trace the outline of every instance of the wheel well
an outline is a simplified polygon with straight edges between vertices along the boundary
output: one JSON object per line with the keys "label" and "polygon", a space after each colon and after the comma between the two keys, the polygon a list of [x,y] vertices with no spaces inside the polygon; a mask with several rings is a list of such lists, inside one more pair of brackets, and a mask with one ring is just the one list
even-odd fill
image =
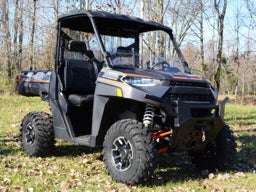
{"label": "wheel well", "polygon": [[143,116],[144,114],[145,104],[137,101],[127,99],[111,98],[107,103],[105,107],[103,117],[102,119],[99,133],[97,137],[97,144],[98,146],[102,146],[106,132],[110,127],[113,124],[117,121],[123,119],[135,119],[141,122],[142,122]]}

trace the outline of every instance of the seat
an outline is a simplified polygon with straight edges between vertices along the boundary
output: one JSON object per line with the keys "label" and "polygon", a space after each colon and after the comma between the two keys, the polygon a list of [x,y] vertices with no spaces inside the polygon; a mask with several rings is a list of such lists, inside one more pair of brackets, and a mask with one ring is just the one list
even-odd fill
{"label": "seat", "polygon": [[66,63],[64,69],[64,88],[65,92],[68,96],[68,99],[71,105],[81,107],[93,102],[93,95],[95,90],[96,74],[92,63],[82,60],[66,60]]}
{"label": "seat", "polygon": [[[73,106],[79,107],[88,106],[92,106],[93,101],[93,97],[95,89],[95,84],[97,76],[97,71],[95,71],[95,68],[93,63],[89,61],[78,59],[66,59],[65,61],[64,72],[64,81],[63,83],[64,87],[64,91],[67,96],[69,103]],[[85,54],[86,50],[86,46],[84,42],[78,41],[70,41],[69,45],[68,46],[69,51],[79,52]]]}

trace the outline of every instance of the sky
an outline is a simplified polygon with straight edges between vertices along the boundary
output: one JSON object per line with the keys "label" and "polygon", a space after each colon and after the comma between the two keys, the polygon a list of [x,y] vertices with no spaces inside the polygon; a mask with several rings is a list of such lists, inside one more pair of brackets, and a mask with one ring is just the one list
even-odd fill
{"label": "sky", "polygon": [[[240,52],[245,52],[248,48],[248,40],[249,38],[250,51],[256,51],[256,47],[254,45],[256,42],[255,19],[253,23],[252,21],[253,21],[250,16],[245,0],[229,0],[228,2],[228,6],[225,21],[225,34],[224,39],[226,43],[235,46],[237,46],[237,41],[236,39],[238,36],[239,40],[239,45]],[[237,33],[237,29],[239,29],[239,33]]]}
{"label": "sky", "polygon": [[[248,48],[248,35],[249,37],[250,46],[249,47],[250,51],[256,51],[255,43],[256,45],[256,30],[255,28],[256,18],[253,18],[255,22],[251,22],[255,27],[251,26],[250,31],[248,27],[250,25],[250,21],[252,21],[247,8],[246,3],[247,0],[228,0],[228,5],[225,19],[224,42],[224,47],[229,53],[229,49],[234,49],[234,47],[239,46],[240,52],[245,52]],[[42,37],[46,35],[45,31],[52,33],[53,29],[47,29],[47,25],[54,22],[52,7],[52,1],[49,0],[47,1],[38,0],[38,4],[39,10],[37,17],[38,25],[38,32],[37,36],[39,41],[44,41]],[[216,17],[212,16],[217,13],[215,13],[213,8],[206,13],[209,16],[208,21],[205,21],[205,31],[204,29],[205,42],[214,38],[217,42],[217,31],[213,29],[211,25],[216,24]],[[27,31],[25,39],[28,39],[29,33],[29,11],[32,8],[29,8],[29,4],[27,4],[28,10],[25,14],[26,20],[26,29]],[[183,44],[190,43],[194,43],[197,47],[199,44],[199,40],[192,36],[187,36]],[[140,4],[138,0],[136,5],[135,0],[125,0],[125,2],[130,2],[129,5],[132,9],[135,4],[139,9]],[[103,4],[107,6],[108,0],[94,0],[98,5]],[[140,18],[141,14],[139,11],[133,11],[132,14]],[[256,8],[256,0],[248,0],[252,2]],[[237,24],[239,25],[239,33],[236,32]],[[10,7],[10,12],[13,13],[13,7]],[[237,44],[237,35],[239,38],[239,44]],[[63,3],[66,2],[62,0],[59,2]],[[238,12],[238,17],[236,16]]]}

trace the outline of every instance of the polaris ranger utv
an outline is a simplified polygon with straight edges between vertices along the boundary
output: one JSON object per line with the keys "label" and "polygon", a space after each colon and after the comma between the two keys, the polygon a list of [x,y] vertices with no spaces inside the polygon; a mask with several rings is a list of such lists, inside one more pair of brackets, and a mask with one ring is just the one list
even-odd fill
{"label": "polaris ranger utv", "polygon": [[20,127],[22,146],[29,156],[45,156],[53,150],[55,137],[61,139],[92,147],[103,146],[103,158],[107,171],[111,176],[113,180],[129,184],[135,184],[151,177],[155,169],[157,156],[164,152],[188,152],[197,167],[205,169],[227,169],[236,152],[234,139],[232,132],[223,120],[226,99],[217,103],[218,92],[211,85],[209,81],[199,76],[190,74],[188,66],[173,36],[172,30],[168,27],[152,21],[148,22],[138,18],[98,11],[77,11],[58,17],[55,67],[51,74],[48,96],[52,115],[42,112],[31,112],[24,117]]}

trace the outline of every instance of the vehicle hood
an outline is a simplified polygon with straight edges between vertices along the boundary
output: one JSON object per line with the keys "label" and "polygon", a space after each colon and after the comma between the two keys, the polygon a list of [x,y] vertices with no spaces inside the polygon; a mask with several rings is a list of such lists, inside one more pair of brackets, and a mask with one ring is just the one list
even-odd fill
{"label": "vehicle hood", "polygon": [[128,69],[123,69],[121,70],[117,70],[120,71],[124,76],[133,77],[150,78],[154,79],[174,81],[195,81],[204,83],[208,83],[209,81],[206,79],[198,75],[191,74],[185,73],[180,72],[176,73],[161,71],[153,70],[135,69],[134,70]]}

